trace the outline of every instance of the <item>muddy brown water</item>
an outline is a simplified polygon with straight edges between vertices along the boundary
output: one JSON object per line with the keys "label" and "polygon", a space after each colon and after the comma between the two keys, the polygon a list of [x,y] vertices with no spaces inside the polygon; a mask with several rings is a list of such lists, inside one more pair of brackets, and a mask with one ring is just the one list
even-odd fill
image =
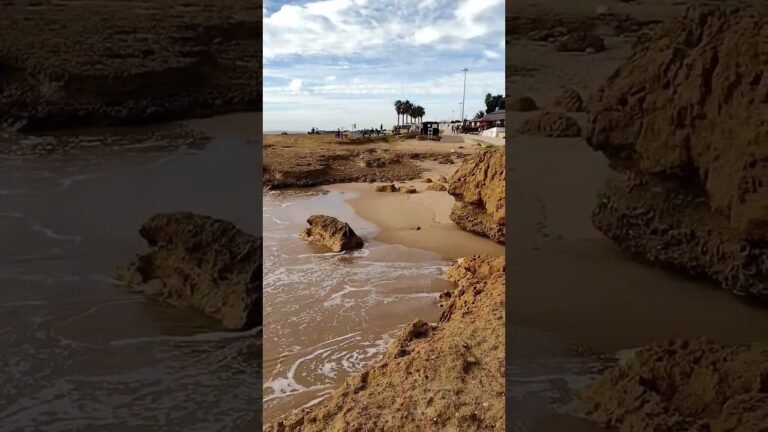
{"label": "muddy brown water", "polygon": [[[441,277],[450,262],[437,253],[372,241],[378,231],[376,226],[360,218],[345,201],[354,196],[351,192],[305,190],[285,193],[266,193],[264,199],[265,278],[264,285],[264,412],[265,423],[274,420],[299,408],[313,405],[328,395],[351,374],[359,371],[380,360],[390,340],[403,325],[418,318],[434,322],[439,317],[438,294],[451,286]],[[309,244],[296,235],[306,226],[306,218],[313,214],[326,214],[348,222],[367,243],[362,250],[346,254],[331,253],[327,249]]]}
{"label": "muddy brown water", "polygon": [[23,160],[8,158],[0,159],[0,369],[0,431],[150,431],[173,430],[198,431],[254,431],[261,425],[260,330],[244,333],[226,332],[196,312],[158,305],[132,293],[111,278],[115,266],[124,263],[147,247],[137,233],[141,223],[156,212],[187,210],[230,220],[248,232],[261,233],[258,169],[254,169],[261,146],[247,143],[244,136],[214,122],[194,123],[216,137],[202,150],[179,149],[173,152],[120,152],[94,159],[86,156]]}

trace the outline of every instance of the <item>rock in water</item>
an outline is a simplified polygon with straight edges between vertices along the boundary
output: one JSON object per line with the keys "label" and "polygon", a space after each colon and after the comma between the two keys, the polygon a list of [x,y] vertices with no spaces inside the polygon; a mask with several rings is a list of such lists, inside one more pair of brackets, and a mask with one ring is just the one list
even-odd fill
{"label": "rock in water", "polygon": [[664,26],[647,42],[637,45],[634,52],[589,102],[587,140],[591,147],[604,153],[619,172],[604,188],[593,216],[594,225],[617,244],[654,263],[677,268],[687,273],[709,277],[732,292],[768,299],[768,120],[768,80],[765,76],[768,47],[768,13],[763,9],[740,6],[691,6],[682,17]]}
{"label": "rock in water", "polygon": [[452,221],[465,230],[488,237],[499,243],[505,244],[505,150],[486,150],[478,153],[471,158],[467,158],[453,175],[447,191],[457,200],[450,215]]}
{"label": "rock in water", "polygon": [[311,225],[302,232],[302,237],[310,242],[327,247],[335,252],[339,252],[360,249],[364,246],[364,242],[354,231],[349,224],[343,222],[333,217],[324,215],[313,215],[308,218],[307,223]]}
{"label": "rock in water", "polygon": [[148,252],[138,256],[135,261],[117,270],[117,278],[150,297],[173,305],[195,309],[221,321],[225,328],[242,330],[259,326],[262,322],[261,293],[262,270],[262,239],[242,231],[229,222],[187,212],[156,214],[141,226],[139,233],[152,249]]}
{"label": "rock in water", "polygon": [[576,120],[569,116],[562,113],[545,112],[537,116],[529,119],[522,123],[518,130],[519,133],[527,135],[557,138],[578,137],[581,135],[581,128]]}

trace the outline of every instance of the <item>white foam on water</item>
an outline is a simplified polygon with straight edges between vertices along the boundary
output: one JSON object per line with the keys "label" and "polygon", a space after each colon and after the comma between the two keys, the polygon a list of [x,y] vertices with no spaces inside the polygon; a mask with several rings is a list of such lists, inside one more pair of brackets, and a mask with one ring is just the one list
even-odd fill
{"label": "white foam on water", "polygon": [[303,405],[295,410],[294,411],[294,412],[299,411],[303,409],[311,407],[315,405],[325,399],[333,393],[333,390],[327,390],[319,393],[319,397]]}
{"label": "white foam on water", "polygon": [[61,185],[56,191],[62,191],[67,189],[75,183],[95,177],[100,176],[102,173],[91,173],[89,174],[85,174],[77,175],[61,179],[56,182]]}
{"label": "white foam on water", "polygon": [[236,339],[247,338],[258,335],[262,332],[263,327],[257,327],[246,331],[225,331],[207,332],[184,336],[159,336],[134,338],[111,341],[109,345],[124,345],[139,344],[149,342],[203,342],[216,341],[228,339]]}
{"label": "white foam on water", "polygon": [[56,240],[79,242],[82,240],[82,237],[78,235],[67,235],[59,234],[55,232],[51,229],[43,226],[39,224],[35,224],[32,228],[33,230],[41,232],[47,237]]}

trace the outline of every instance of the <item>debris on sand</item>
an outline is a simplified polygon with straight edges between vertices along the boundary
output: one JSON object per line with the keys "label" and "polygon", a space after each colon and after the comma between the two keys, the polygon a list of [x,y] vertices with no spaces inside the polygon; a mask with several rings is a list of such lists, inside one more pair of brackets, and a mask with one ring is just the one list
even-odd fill
{"label": "debris on sand", "polygon": [[465,160],[452,177],[448,191],[456,200],[449,218],[463,229],[489,238],[503,244],[505,240],[505,150],[485,150]]}
{"label": "debris on sand", "polygon": [[519,133],[527,135],[556,138],[577,137],[581,136],[581,128],[578,122],[574,118],[559,112],[544,112],[537,116],[528,119],[521,124],[518,130]]}
{"label": "debris on sand", "polygon": [[354,231],[348,224],[330,216],[322,215],[312,215],[307,220],[309,227],[302,231],[301,236],[306,240],[312,243],[327,247],[335,252],[341,252],[360,249],[364,246],[364,242]]}
{"label": "debris on sand", "polygon": [[312,407],[294,412],[283,419],[265,427],[265,432],[330,432],[374,430],[411,432],[436,430],[477,431],[503,431],[505,426],[504,401],[504,337],[505,265],[502,257],[473,256],[460,260],[448,270],[446,277],[457,286],[443,301],[443,312],[437,325],[418,319],[408,324],[390,344],[381,363],[349,378],[326,399]]}
{"label": "debris on sand", "polygon": [[637,46],[628,60],[617,70],[589,103],[587,143],[607,157],[617,173],[604,187],[593,215],[593,224],[617,244],[648,261],[712,279],[734,293],[768,299],[768,144],[768,81],[765,77],[765,53],[768,48],[768,14],[764,9],[739,5],[689,6],[684,15],[661,28],[650,41]]}
{"label": "debris on sand", "polygon": [[220,321],[224,327],[232,329],[248,329],[261,325],[262,313],[261,305],[262,249],[261,239],[240,230],[229,222],[187,212],[156,214],[140,227],[139,233],[152,249],[148,252],[138,256],[134,262],[118,269],[117,278],[148,296],[176,306],[196,309]]}
{"label": "debris on sand", "polygon": [[417,191],[415,187],[413,186],[400,186],[398,189],[400,193],[410,194],[417,193]]}
{"label": "debris on sand", "polygon": [[381,185],[375,186],[375,191],[378,192],[397,192],[397,187],[393,184],[388,184],[384,185]]}
{"label": "debris on sand", "polygon": [[566,35],[559,39],[555,43],[555,50],[562,52],[600,52],[605,50],[605,43],[603,38],[594,34],[586,32],[574,32]]}
{"label": "debris on sand", "polygon": [[669,431],[708,431],[715,432],[738,431],[763,431],[768,423],[768,346],[757,344],[746,346],[725,346],[704,340],[672,340],[642,348],[626,361],[615,366],[577,395],[578,410],[585,416],[607,428],[624,432]]}

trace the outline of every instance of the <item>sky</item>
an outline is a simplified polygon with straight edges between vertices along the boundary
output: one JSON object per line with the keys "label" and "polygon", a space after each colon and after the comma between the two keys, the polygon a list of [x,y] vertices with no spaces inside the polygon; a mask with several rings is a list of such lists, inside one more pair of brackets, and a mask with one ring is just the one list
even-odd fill
{"label": "sky", "polygon": [[472,118],[478,110],[483,109],[485,93],[504,94],[504,0],[336,0],[314,1],[264,0],[264,131],[303,131],[315,127],[325,130],[344,128],[390,127],[396,123],[394,100],[408,100],[425,108],[425,120],[448,120],[460,118],[464,75],[463,68],[467,67],[465,118]]}

